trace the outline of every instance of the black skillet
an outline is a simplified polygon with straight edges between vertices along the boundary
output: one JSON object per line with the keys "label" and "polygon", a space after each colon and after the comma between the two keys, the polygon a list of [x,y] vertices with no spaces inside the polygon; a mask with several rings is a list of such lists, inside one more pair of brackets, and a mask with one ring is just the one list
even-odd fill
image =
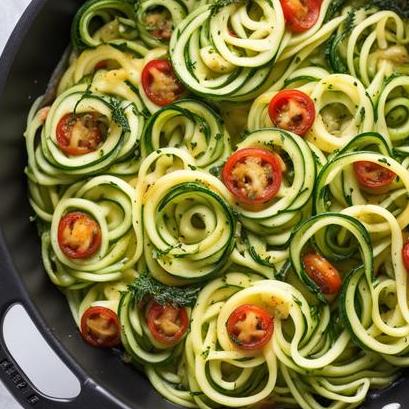
{"label": "black skillet", "polygon": [[[82,341],[73,321],[65,299],[48,279],[42,267],[40,245],[35,226],[28,218],[33,214],[28,204],[24,171],[26,159],[23,135],[27,114],[34,98],[44,93],[51,75],[65,50],[69,37],[70,24],[76,9],[80,6],[82,0],[33,0],[17,25],[0,59],[0,266],[0,321],[11,305],[18,303],[23,305],[49,344],[81,381],[82,389],[80,395],[72,400],[56,400],[45,396],[35,389],[15,362],[5,346],[3,334],[0,326],[0,378],[24,408],[47,409],[172,409],[177,407],[162,399],[153,389],[146,378],[130,366],[123,363],[115,351],[104,351],[89,347]],[[373,393],[364,407],[368,409],[382,409],[386,404],[398,402],[401,409],[409,409],[409,379],[403,378],[391,388],[379,393]]]}

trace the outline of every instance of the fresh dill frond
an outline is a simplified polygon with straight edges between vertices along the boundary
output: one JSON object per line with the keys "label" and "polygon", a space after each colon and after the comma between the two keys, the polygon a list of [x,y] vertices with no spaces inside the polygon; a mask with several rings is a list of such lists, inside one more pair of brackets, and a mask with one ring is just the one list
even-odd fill
{"label": "fresh dill frond", "polygon": [[200,288],[191,286],[189,287],[172,287],[165,285],[154,279],[149,272],[145,271],[139,275],[139,276],[132,284],[128,285],[128,289],[132,294],[136,302],[140,302],[147,297],[151,297],[159,304],[164,305],[169,304],[177,306],[192,306],[195,304]]}
{"label": "fresh dill frond", "polygon": [[211,7],[211,15],[215,15],[216,14],[223,8],[229,5],[234,4],[238,4],[243,2],[245,0],[217,0]]}
{"label": "fresh dill frond", "polygon": [[331,20],[338,14],[345,4],[347,0],[333,0],[330,4],[328,8],[325,16],[324,23],[325,23]]}
{"label": "fresh dill frond", "polygon": [[111,97],[110,102],[110,107],[112,111],[112,120],[118,125],[126,132],[130,132],[130,127],[123,108],[121,105],[121,103],[118,99]]}

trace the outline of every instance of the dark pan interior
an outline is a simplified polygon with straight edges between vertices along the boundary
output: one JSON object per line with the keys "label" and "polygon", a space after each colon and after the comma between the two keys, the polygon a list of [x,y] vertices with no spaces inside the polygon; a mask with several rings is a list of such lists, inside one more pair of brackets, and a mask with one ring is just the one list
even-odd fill
{"label": "dark pan interior", "polygon": [[[33,312],[42,331],[60,352],[75,372],[85,374],[108,392],[99,393],[113,396],[108,405],[97,406],[99,409],[120,407],[156,409],[176,407],[164,401],[154,392],[145,378],[128,365],[123,364],[115,352],[98,350],[87,346],[81,339],[72,319],[65,299],[49,281],[42,267],[40,251],[40,244],[34,224],[29,222],[29,218],[32,213],[27,200],[24,170],[26,159],[23,134],[28,111],[34,99],[43,93],[49,78],[68,42],[70,25],[74,12],[82,2],[81,0],[35,0],[24,21],[20,22],[13,42],[9,44],[1,63],[0,72],[5,73],[11,63],[11,69],[0,102],[0,223],[8,250],[22,283],[29,295],[30,301],[24,302]],[[409,379],[405,379],[387,391],[376,395],[365,407],[373,409],[381,409],[386,403],[399,402],[405,408],[409,408]],[[24,37],[13,62],[13,56],[19,37]],[[95,407],[92,401],[81,407],[91,409]],[[5,279],[0,277],[0,287]],[[34,15],[38,11],[38,15],[34,20]]]}

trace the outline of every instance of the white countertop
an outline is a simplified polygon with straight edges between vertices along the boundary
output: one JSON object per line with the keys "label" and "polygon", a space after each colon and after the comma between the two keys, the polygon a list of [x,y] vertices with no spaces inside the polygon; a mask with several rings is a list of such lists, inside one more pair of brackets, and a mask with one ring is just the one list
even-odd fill
{"label": "white countertop", "polygon": [[30,2],[30,0],[1,0],[0,3],[0,53],[3,49],[5,44],[15,25],[22,13]]}
{"label": "white countertop", "polygon": [[[1,53],[16,23],[30,1],[31,0],[0,0],[0,51]],[[0,408],[5,409],[21,409],[21,407],[14,399],[4,387],[0,381]]]}

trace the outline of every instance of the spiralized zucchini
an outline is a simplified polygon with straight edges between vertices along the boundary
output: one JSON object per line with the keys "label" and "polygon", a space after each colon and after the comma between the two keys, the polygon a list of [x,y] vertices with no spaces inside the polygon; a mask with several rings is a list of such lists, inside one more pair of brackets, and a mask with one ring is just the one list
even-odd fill
{"label": "spiralized zucchini", "polygon": [[[398,378],[401,368],[409,367],[409,326],[408,275],[402,251],[408,239],[409,202],[409,21],[397,11],[351,1],[323,0],[310,27],[298,29],[284,0],[87,0],[77,12],[71,30],[72,50],[66,54],[64,72],[57,72],[44,97],[37,99],[28,116],[26,133],[28,193],[41,239],[44,268],[51,281],[63,291],[84,338],[84,318],[90,309],[108,309],[116,321],[124,360],[143,370],[155,389],[166,399],[184,408],[257,408],[347,409],[360,407],[372,390],[388,387]],[[323,264],[338,275],[334,292],[305,260],[313,255],[317,272]],[[287,102],[277,110],[271,100],[295,93],[304,97],[304,111]],[[232,330],[230,322],[243,308],[260,307],[272,324],[267,329],[261,315],[241,314]],[[238,160],[229,180],[229,160],[250,149],[262,155]],[[93,330],[106,335],[114,328],[95,321]],[[296,129],[311,113],[313,121],[304,133]],[[272,197],[263,196],[278,176],[282,175]],[[271,328],[270,336],[264,344],[256,341]],[[251,338],[242,341],[237,327]],[[310,1],[301,2],[308,13]],[[358,169],[364,167],[364,182]],[[288,117],[296,127],[288,126]]]}
{"label": "spiralized zucchini", "polygon": [[[103,282],[118,280],[122,277],[122,272],[134,265],[136,261],[136,247],[135,222],[132,207],[134,193],[131,187],[121,179],[107,175],[92,178],[87,181],[74,184],[65,191],[54,211],[49,232],[45,231],[42,236],[44,265],[52,281],[56,284],[63,287],[84,287],[93,282]],[[70,211],[82,211],[92,216],[98,223],[101,229],[102,242],[99,250],[93,257],[86,260],[72,260],[62,252],[58,243],[58,228],[61,217]]]}
{"label": "spiralized zucchini", "polygon": [[165,146],[182,146],[189,151],[191,155],[195,158],[195,166],[205,169],[221,165],[226,159],[231,152],[229,135],[222,123],[221,117],[210,107],[198,101],[192,100],[182,100],[163,108],[152,116],[147,123],[141,145],[142,155],[145,156],[152,152]]}
{"label": "spiralized zucchini", "polygon": [[184,1],[178,0],[146,0],[139,2],[136,7],[136,24],[142,41],[152,48],[164,45],[168,42],[173,31],[187,15],[187,7]]}
{"label": "spiralized zucchini", "polygon": [[158,179],[154,186],[149,189],[144,198],[143,216],[145,232],[145,256],[148,267],[152,274],[161,281],[167,281],[172,280],[173,284],[185,284],[191,281],[203,280],[221,272],[229,264],[229,256],[233,249],[234,244],[235,222],[234,214],[227,201],[229,194],[223,184],[216,177],[196,171],[183,170],[173,172]]}
{"label": "spiralized zucchini", "polygon": [[[131,2],[120,0],[88,0],[78,11],[73,22],[71,36],[74,47],[79,48],[94,47],[107,42],[111,42],[133,40],[139,35],[136,27],[134,7]],[[93,28],[96,24],[98,29]]]}

